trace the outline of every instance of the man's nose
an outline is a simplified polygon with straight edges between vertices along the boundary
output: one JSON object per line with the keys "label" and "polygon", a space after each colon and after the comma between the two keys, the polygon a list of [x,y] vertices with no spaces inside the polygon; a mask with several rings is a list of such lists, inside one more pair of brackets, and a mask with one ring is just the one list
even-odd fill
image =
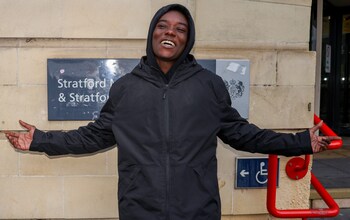
{"label": "man's nose", "polygon": [[167,29],[165,33],[166,35],[175,36],[176,34],[174,28],[171,28],[171,27]]}

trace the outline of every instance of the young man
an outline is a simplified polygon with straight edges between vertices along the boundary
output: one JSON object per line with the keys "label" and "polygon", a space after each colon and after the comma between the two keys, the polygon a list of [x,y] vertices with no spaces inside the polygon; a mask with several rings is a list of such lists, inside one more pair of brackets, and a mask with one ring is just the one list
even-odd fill
{"label": "young man", "polygon": [[149,30],[147,44],[147,56],[143,57],[133,71],[115,82],[110,91],[110,98],[101,111],[100,117],[96,121],[78,129],[66,132],[43,132],[20,120],[21,125],[28,129],[28,133],[7,133],[8,140],[18,149],[43,152],[49,155],[82,154],[95,152],[118,144],[119,189],[118,194],[120,220],[220,220],[221,213],[217,176],[217,161],[216,157],[217,137],[236,149],[246,151],[290,156],[295,155],[308,154],[325,150],[330,142],[338,137],[318,137],[313,133],[319,128],[320,124],[307,131],[295,134],[283,134],[261,129],[243,119],[231,105],[229,95],[221,78],[201,67],[190,53],[195,41],[195,27],[189,11],[183,5],[173,4],[161,8],[152,19]]}

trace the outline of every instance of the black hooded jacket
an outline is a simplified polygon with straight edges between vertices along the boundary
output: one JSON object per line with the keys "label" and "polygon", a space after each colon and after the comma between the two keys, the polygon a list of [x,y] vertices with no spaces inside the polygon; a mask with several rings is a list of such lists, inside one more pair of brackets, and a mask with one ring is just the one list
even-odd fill
{"label": "black hooded jacket", "polygon": [[[193,21],[187,9],[181,5],[173,4],[161,8],[154,17],[150,26],[147,44],[147,56],[143,57],[134,70],[114,83],[110,91],[110,97],[101,111],[99,119],[79,129],[66,132],[43,132],[36,129],[30,150],[44,152],[49,155],[82,154],[95,152],[118,144],[118,160],[119,182],[118,189],[120,220],[220,220],[221,212],[217,173],[217,161],[216,157],[217,137],[237,150],[290,156],[312,153],[308,131],[295,134],[283,134],[261,129],[243,119],[231,105],[230,97],[221,78],[213,73],[201,67],[189,53],[193,47],[195,34]],[[188,42],[184,52],[169,72],[171,77],[167,79],[159,69],[152,50],[152,35],[155,25],[160,17],[170,10],[177,10],[184,14],[188,20],[189,26]]]}

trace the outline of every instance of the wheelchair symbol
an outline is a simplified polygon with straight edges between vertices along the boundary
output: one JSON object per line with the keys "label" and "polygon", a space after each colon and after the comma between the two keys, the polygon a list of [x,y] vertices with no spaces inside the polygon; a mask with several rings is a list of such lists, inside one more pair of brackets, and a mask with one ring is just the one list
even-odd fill
{"label": "wheelchair symbol", "polygon": [[260,169],[256,174],[256,180],[259,184],[263,184],[267,183],[267,169],[264,169],[265,163],[266,162],[261,162],[260,165]]}

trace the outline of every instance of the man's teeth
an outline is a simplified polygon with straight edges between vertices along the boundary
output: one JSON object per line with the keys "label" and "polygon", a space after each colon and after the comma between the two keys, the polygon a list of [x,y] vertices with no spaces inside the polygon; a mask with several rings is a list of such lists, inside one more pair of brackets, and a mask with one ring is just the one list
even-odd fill
{"label": "man's teeth", "polygon": [[171,41],[167,40],[165,40],[160,43],[164,45],[169,45],[173,47],[175,47],[175,43]]}

